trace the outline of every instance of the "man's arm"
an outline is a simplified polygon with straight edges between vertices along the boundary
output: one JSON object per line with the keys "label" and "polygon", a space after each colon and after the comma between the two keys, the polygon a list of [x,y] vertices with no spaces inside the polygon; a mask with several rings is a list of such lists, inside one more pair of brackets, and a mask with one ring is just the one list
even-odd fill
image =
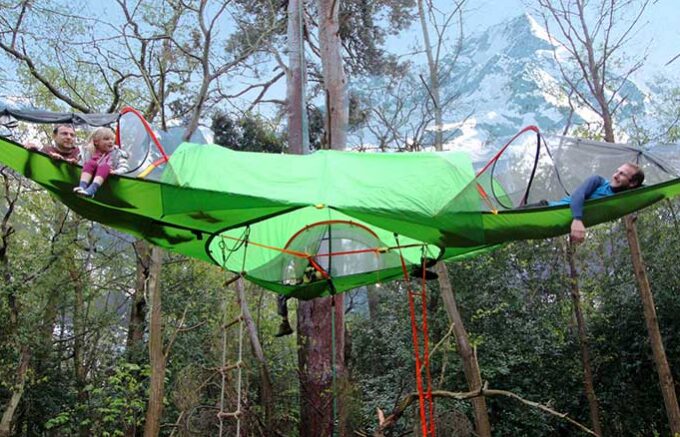
{"label": "man's arm", "polygon": [[605,180],[599,176],[592,176],[585,180],[572,194],[570,207],[572,212],[572,220],[570,236],[572,241],[577,244],[582,242],[585,238],[585,227],[583,223],[583,210],[585,201]]}

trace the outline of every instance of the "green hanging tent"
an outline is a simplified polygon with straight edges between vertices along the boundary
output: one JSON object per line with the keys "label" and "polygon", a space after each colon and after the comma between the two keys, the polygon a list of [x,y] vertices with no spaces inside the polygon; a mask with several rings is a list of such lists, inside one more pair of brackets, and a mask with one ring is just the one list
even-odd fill
{"label": "green hanging tent", "polygon": [[[581,174],[570,170],[564,150],[575,150],[576,158],[584,153],[580,142],[563,140],[550,150],[543,141],[523,144],[516,150],[507,146],[478,172],[467,152],[384,154],[324,151],[304,156],[235,152],[216,145],[164,141],[162,133],[159,142],[154,132],[135,110],[127,109],[121,113],[93,119],[99,124],[117,123],[119,144],[131,153],[132,171],[125,176],[112,175],[93,200],[73,195],[81,167],[50,159],[40,152],[29,151],[7,137],[0,138],[0,162],[40,184],[81,216],[145,239],[163,248],[223,266],[234,272],[245,272],[246,278],[278,293],[305,299],[345,291],[359,286],[403,277],[405,269],[420,265],[422,257],[444,260],[473,256],[506,241],[548,237],[567,232],[571,219],[568,207],[515,209],[537,196],[550,195],[549,200],[562,197],[546,188],[557,187],[565,191]],[[612,219],[678,193],[680,186],[672,173],[649,164],[659,183],[608,198],[587,202],[586,221],[589,225]],[[78,122],[83,115],[21,112],[0,109],[0,116],[35,122]],[[582,169],[590,175],[608,167],[604,164],[623,158],[587,143],[596,153],[602,166]],[[649,154],[624,147],[638,162]]]}
{"label": "green hanging tent", "polygon": [[[81,198],[71,192],[79,177],[81,167],[52,159],[42,153],[28,150],[7,138],[0,139],[0,162],[40,184],[70,208],[82,216],[147,240],[161,247],[199,259],[215,263],[235,272],[245,272],[246,278],[276,292],[300,298],[313,298],[403,276],[402,257],[409,268],[420,264],[421,258],[450,259],[469,256],[488,249],[484,245],[462,248],[447,248],[437,245],[442,233],[429,223],[444,222],[449,199],[474,176],[470,158],[465,153],[374,154],[322,151],[306,156],[282,155],[236,152],[214,145],[184,143],[173,146],[169,161],[165,162],[166,151],[156,143],[153,133],[135,111],[127,111],[118,120],[120,142],[132,155],[132,174],[118,176],[112,174],[94,199]],[[74,121],[65,113],[62,118],[51,116],[50,122]],[[309,274],[310,266],[325,273],[321,279]],[[20,119],[22,114],[6,114]]]}

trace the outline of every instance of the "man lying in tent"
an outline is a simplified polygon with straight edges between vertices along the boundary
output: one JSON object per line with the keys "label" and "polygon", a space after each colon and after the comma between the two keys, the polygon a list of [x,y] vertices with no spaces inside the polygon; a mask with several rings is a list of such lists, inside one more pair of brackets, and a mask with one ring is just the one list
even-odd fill
{"label": "man lying in tent", "polygon": [[625,163],[616,170],[609,181],[600,176],[592,176],[587,179],[570,195],[558,201],[548,202],[550,206],[570,204],[573,219],[571,226],[570,237],[573,242],[577,244],[583,242],[585,238],[585,226],[583,222],[583,212],[585,200],[601,198],[630,189],[636,188],[641,186],[645,176],[643,171],[638,165],[631,163]]}
{"label": "man lying in tent", "polygon": [[73,126],[69,124],[58,124],[53,130],[53,136],[52,141],[49,145],[45,145],[41,148],[37,145],[33,143],[26,143],[25,148],[39,150],[53,158],[68,161],[66,162],[77,163],[80,161],[80,151],[78,147],[75,143],[76,137],[75,130]]}

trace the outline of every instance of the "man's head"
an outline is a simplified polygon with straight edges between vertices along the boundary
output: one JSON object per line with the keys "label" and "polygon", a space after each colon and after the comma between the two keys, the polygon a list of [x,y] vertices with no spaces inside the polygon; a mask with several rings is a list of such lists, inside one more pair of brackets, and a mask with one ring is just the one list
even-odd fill
{"label": "man's head", "polygon": [[60,149],[65,150],[69,150],[75,147],[75,142],[76,136],[75,131],[72,125],[68,124],[61,124],[56,126],[53,130],[53,139],[56,146]]}
{"label": "man's head", "polygon": [[644,180],[644,173],[638,165],[631,163],[625,163],[618,168],[612,176],[610,183],[611,188],[616,192],[634,188],[641,186]]}

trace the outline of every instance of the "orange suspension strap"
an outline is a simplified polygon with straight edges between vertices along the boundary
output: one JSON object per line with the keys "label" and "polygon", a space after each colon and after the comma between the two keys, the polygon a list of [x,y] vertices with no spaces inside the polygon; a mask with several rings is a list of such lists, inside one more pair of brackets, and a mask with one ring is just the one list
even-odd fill
{"label": "orange suspension strap", "polygon": [[[419,399],[419,406],[422,436],[435,436],[434,411],[434,404],[432,392],[431,376],[429,366],[429,350],[427,320],[427,310],[425,276],[425,270],[423,267],[423,276],[422,280],[423,288],[422,292],[414,292],[411,287],[409,273],[401,250],[400,248],[399,254],[409,299],[409,305],[416,372],[416,383]],[[421,331],[423,334],[423,348],[424,355],[422,361],[420,353],[420,343],[418,333],[419,329],[416,314],[415,296],[420,296],[422,308],[422,322]],[[424,389],[422,370],[424,366],[426,369],[426,381],[427,387]],[[398,235],[394,234],[397,243],[397,247],[400,247]]]}

